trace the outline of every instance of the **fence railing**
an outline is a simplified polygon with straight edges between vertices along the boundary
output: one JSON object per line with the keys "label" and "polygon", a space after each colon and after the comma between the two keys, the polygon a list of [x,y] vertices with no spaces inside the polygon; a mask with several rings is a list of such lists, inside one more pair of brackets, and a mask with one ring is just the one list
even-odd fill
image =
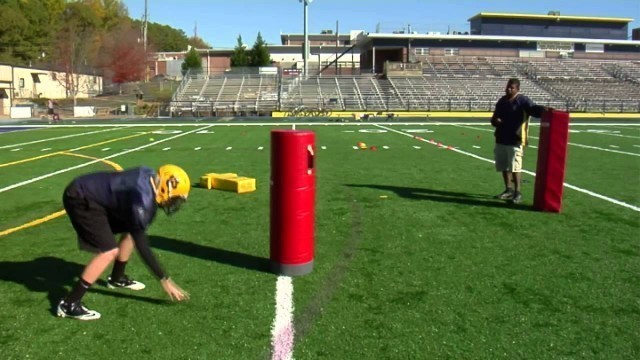
{"label": "fence railing", "polygon": [[[473,98],[452,97],[448,98],[422,98],[418,97],[408,98],[403,102],[398,102],[395,98],[387,97],[364,97],[360,99],[352,96],[339,101],[335,98],[297,99],[293,101],[286,101],[279,104],[277,100],[247,104],[239,104],[234,101],[225,102],[187,101],[174,101],[160,106],[162,116],[234,116],[267,115],[273,111],[296,112],[308,112],[328,115],[332,112],[345,111],[433,111],[454,112],[489,112],[493,111],[496,100],[480,100]],[[612,113],[640,113],[640,100],[633,101],[613,100],[589,100],[576,103],[549,98],[537,101],[537,104],[554,108],[559,110],[573,112]]]}

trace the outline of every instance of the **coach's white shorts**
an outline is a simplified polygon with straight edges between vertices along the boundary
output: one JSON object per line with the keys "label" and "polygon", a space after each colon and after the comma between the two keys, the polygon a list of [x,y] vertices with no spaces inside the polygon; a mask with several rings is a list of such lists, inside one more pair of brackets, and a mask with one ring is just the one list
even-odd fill
{"label": "coach's white shorts", "polygon": [[495,166],[497,171],[521,172],[522,168],[523,148],[522,146],[505,145],[501,144],[495,144],[494,151],[495,162]]}

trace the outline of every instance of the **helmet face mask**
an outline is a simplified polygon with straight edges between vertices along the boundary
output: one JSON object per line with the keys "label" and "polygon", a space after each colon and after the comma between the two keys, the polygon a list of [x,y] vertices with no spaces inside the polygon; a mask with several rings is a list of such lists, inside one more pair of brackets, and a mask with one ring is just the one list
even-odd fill
{"label": "helmet face mask", "polygon": [[158,205],[164,210],[165,214],[166,214],[170,216],[176,213],[186,201],[186,198],[179,196],[175,196],[170,198],[166,201]]}
{"label": "helmet face mask", "polygon": [[179,167],[174,165],[163,165],[158,170],[158,183],[156,191],[156,203],[164,210],[166,214],[170,215],[178,211],[183,203],[186,202],[190,189],[190,181],[185,171]]}

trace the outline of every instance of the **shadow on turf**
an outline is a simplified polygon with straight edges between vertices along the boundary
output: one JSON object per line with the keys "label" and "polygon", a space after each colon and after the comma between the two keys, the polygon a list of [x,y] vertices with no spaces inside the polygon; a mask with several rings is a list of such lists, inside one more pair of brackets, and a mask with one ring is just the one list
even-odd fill
{"label": "shadow on turf", "polygon": [[508,208],[516,210],[529,211],[535,211],[531,206],[524,204],[514,205],[485,194],[478,194],[455,192],[446,191],[423,188],[407,187],[373,184],[346,184],[346,186],[357,188],[369,188],[387,191],[391,191],[395,193],[400,197],[417,200],[424,200],[449,203],[455,203],[465,205],[470,205],[503,208]]}
{"label": "shadow on turf", "polygon": [[[29,290],[33,292],[42,292],[46,293],[52,309],[56,308],[61,298],[67,294],[71,286],[73,286],[84,269],[84,265],[68,261],[54,257],[41,257],[30,261],[18,262],[0,262],[0,280],[13,282],[24,286]],[[141,301],[157,304],[167,303],[166,300],[157,299],[101,289],[94,286],[91,288],[90,292],[104,295]],[[95,285],[106,285],[106,282],[99,280]]]}
{"label": "shadow on turf", "polygon": [[160,236],[149,236],[151,246],[160,249],[188,256],[216,262],[250,270],[262,272],[271,273],[270,263],[269,259],[260,257],[202,245],[175,239],[168,238]]}

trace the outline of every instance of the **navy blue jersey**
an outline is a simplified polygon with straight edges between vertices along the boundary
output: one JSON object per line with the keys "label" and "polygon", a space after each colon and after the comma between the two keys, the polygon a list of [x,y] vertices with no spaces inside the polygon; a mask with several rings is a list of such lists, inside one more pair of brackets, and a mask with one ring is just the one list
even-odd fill
{"label": "navy blue jersey", "polygon": [[156,171],[147,167],[141,167],[119,172],[100,172],[79,176],[75,181],[76,185],[86,198],[100,205],[105,209],[114,233],[144,231],[151,223],[155,216],[157,208],[155,200],[155,193],[152,186],[151,181],[155,181]]}
{"label": "navy blue jersey", "polygon": [[[518,146],[521,145],[526,145],[527,137],[529,116],[541,117],[544,107],[537,105],[525,95],[517,94],[512,100],[504,96],[496,103],[494,112],[491,121],[492,125],[496,127],[494,135],[498,144]],[[503,121],[499,124],[494,120],[499,118]]]}
{"label": "navy blue jersey", "polygon": [[167,276],[151,251],[146,234],[146,230],[153,220],[157,211],[157,204],[155,200],[155,193],[152,183],[156,181],[156,171],[147,167],[139,167],[119,172],[99,172],[80,176],[74,180],[70,187],[74,185],[80,196],[90,203],[99,206],[108,220],[112,233],[130,233],[134,240],[135,246],[144,262],[148,265],[151,271],[160,279]]}

